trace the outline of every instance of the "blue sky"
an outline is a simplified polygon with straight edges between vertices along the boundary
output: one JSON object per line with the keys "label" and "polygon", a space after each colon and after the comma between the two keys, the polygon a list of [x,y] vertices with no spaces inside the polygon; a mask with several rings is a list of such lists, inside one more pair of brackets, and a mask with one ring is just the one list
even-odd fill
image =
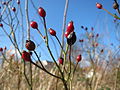
{"label": "blue sky", "polygon": [[[74,22],[75,30],[76,33],[79,40],[81,34],[84,33],[80,27],[81,27],[81,25],[85,26],[89,28],[94,27],[95,29],[95,33],[100,33],[101,37],[105,37],[103,39],[103,43],[104,41],[105,45],[109,45],[111,43],[113,43],[118,44],[115,38],[115,35],[114,30],[115,30],[114,26],[115,26],[113,21],[114,19],[113,17],[109,15],[104,11],[96,8],[96,2],[102,3],[103,7],[107,9],[109,11],[113,13],[115,13],[115,10],[112,9],[113,0],[109,0],[109,3],[108,0],[69,0],[69,3],[67,17],[66,23],[67,23],[72,20]],[[63,18],[64,7],[65,5],[65,0],[33,0],[34,4],[35,4],[36,8],[42,7],[45,9],[46,13],[47,28],[52,28],[55,30],[56,30],[57,35],[61,41],[61,34]],[[36,49],[37,51],[41,53],[41,59],[47,59],[50,57],[48,53],[47,52],[45,45],[42,41],[37,32],[37,31],[31,28],[31,36],[34,37],[35,42],[41,44],[39,48]],[[40,17],[33,7],[29,0],[29,18],[31,22],[33,20],[38,22],[39,28],[44,35],[44,31],[43,26],[39,18]],[[8,49],[11,44],[12,43],[7,42],[3,42],[5,41],[8,41],[7,37],[0,36],[0,38],[3,38],[0,41],[0,47],[6,46],[7,45]],[[50,41],[50,45],[52,50],[53,50],[55,58],[57,59],[59,55],[57,56],[56,51],[56,50],[53,46],[51,39]],[[59,49],[58,44],[55,39],[56,38],[52,37],[56,45],[58,53],[59,54]],[[21,0],[21,5],[23,12],[24,12],[24,1],[26,0]],[[24,27],[26,31],[26,25],[25,16],[24,18]],[[17,7],[17,4],[15,3],[14,2],[13,6]],[[20,29],[22,28],[20,27],[19,27]],[[22,13],[24,14],[26,13]],[[120,2],[119,0],[118,1]]]}

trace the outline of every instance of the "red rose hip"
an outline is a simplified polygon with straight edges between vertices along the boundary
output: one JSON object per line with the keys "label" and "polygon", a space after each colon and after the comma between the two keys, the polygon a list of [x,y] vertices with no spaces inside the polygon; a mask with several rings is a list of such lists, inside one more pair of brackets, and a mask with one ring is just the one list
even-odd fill
{"label": "red rose hip", "polygon": [[34,42],[30,40],[26,40],[26,45],[25,43],[26,48],[30,51],[34,51],[35,47],[35,43]]}
{"label": "red rose hip", "polygon": [[68,38],[68,37],[74,30],[74,28],[73,21],[70,21],[67,26],[66,32],[65,33],[65,37]]}
{"label": "red rose hip", "polygon": [[96,3],[96,7],[99,9],[102,9],[102,4],[98,3]]}
{"label": "red rose hip", "polygon": [[66,30],[65,34],[66,39],[70,33],[67,31]]}
{"label": "red rose hip", "polygon": [[31,57],[30,53],[29,53],[25,51],[23,51],[22,54],[22,56],[21,56],[24,61],[31,61],[31,58],[30,55]]}
{"label": "red rose hip", "polygon": [[51,28],[50,27],[49,31],[52,36],[56,36],[56,31]]}
{"label": "red rose hip", "polygon": [[70,21],[67,27],[67,30],[65,31],[72,32],[74,31],[74,28],[73,21]]}
{"label": "red rose hip", "polygon": [[3,27],[3,25],[4,24],[0,23],[0,27]]}
{"label": "red rose hip", "polygon": [[58,59],[59,63],[63,65],[63,58],[62,57]]}
{"label": "red rose hip", "polygon": [[33,21],[32,22],[31,20],[30,25],[33,29],[38,29],[38,25],[37,22]]}
{"label": "red rose hip", "polygon": [[71,21],[68,23],[67,30],[66,31],[70,33],[74,31],[74,28],[73,21]]}
{"label": "red rose hip", "polygon": [[45,11],[41,6],[38,10],[38,12],[41,17],[45,17],[46,16],[46,12]]}
{"label": "red rose hip", "polygon": [[0,52],[3,52],[3,48],[0,48]]}
{"label": "red rose hip", "polygon": [[83,59],[82,58],[81,53],[80,55],[78,55],[76,59],[78,63],[79,62]]}

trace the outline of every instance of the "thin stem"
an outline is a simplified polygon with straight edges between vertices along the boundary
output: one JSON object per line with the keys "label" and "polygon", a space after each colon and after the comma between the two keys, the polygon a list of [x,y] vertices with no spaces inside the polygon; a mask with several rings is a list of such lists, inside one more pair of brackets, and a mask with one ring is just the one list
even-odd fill
{"label": "thin stem", "polygon": [[74,76],[76,70],[78,65],[78,62],[77,62],[73,71],[72,78],[71,76],[70,83],[70,90],[72,90],[72,83]]}
{"label": "thin stem", "polygon": [[[14,44],[17,48],[15,48],[16,50],[18,47],[18,46],[15,33],[13,29],[13,25],[12,27],[13,23],[13,19],[11,14],[10,9],[11,8],[7,7],[8,8],[8,12],[10,17],[8,18],[9,26],[11,31],[10,36],[12,34],[14,42]],[[6,13],[7,13],[7,12],[6,11]]]}
{"label": "thin stem", "polygon": [[112,16],[117,19],[120,19],[117,15],[114,15],[107,10],[103,8],[102,9]]}
{"label": "thin stem", "polygon": [[33,83],[32,78],[32,63],[30,61],[30,80],[31,82],[30,89],[33,90],[32,87]]}
{"label": "thin stem", "polygon": [[63,79],[62,78],[51,73],[45,69],[44,69],[32,61],[31,62],[32,64],[44,71],[48,74],[59,79]]}
{"label": "thin stem", "polygon": [[70,75],[71,73],[71,44],[70,46],[69,56],[70,68]]}
{"label": "thin stem", "polygon": [[60,72],[63,77],[64,77],[62,72],[59,66],[55,60],[55,59],[48,45],[47,47],[49,52],[52,58]]}
{"label": "thin stem", "polygon": [[37,30],[38,32],[44,41],[44,37],[38,28]]}
{"label": "thin stem", "polygon": [[65,54],[65,51],[63,50],[63,46],[62,46],[60,41],[56,35],[55,37],[57,40],[64,54]]}
{"label": "thin stem", "polygon": [[45,39],[47,40],[45,42],[48,47],[48,35],[47,30],[45,17],[43,17],[44,28],[46,36]]}
{"label": "thin stem", "polygon": [[57,51],[57,46],[51,35],[50,34],[50,38],[52,41],[51,42],[53,43],[55,51],[56,51],[56,56],[59,57],[58,50]]}
{"label": "thin stem", "polygon": [[26,74],[26,69],[25,68],[26,64],[24,60],[23,59],[24,65],[24,75],[27,82],[30,87],[30,83]]}
{"label": "thin stem", "polygon": [[68,52],[69,45],[67,43],[66,48],[64,55],[64,61],[63,64],[64,62],[63,67],[62,69],[64,74],[64,70],[67,74],[65,67],[66,61],[67,52]]}
{"label": "thin stem", "polygon": [[44,28],[46,36],[46,42],[45,40],[46,46],[47,48],[49,53],[53,60],[59,71],[62,77],[63,85],[64,83],[65,90],[69,90],[67,88],[67,84],[64,78],[64,75],[62,71],[61,70],[61,69],[57,63],[50,49],[48,41],[48,36],[46,24],[45,17],[43,17]]}
{"label": "thin stem", "polygon": [[78,65],[78,62],[77,62],[73,71],[73,78]]}
{"label": "thin stem", "polygon": [[[29,19],[28,10],[28,0],[26,0],[25,3],[25,8],[26,18],[27,30],[27,39],[30,40],[30,26],[29,21],[30,23]],[[30,80],[31,84],[29,85],[31,90],[32,90],[32,65],[30,61]]]}
{"label": "thin stem", "polygon": [[[69,0],[66,0],[64,12],[63,20],[62,33],[62,47],[64,47],[64,36],[66,23],[67,12],[68,8]],[[61,56],[62,54],[62,48],[61,50]]]}
{"label": "thin stem", "polygon": [[50,49],[48,41],[48,37],[46,24],[45,18],[43,18],[44,26],[46,37],[46,41],[45,41],[47,49],[48,49],[50,55],[55,63],[55,64],[59,70],[63,78],[64,76],[61,70],[54,57]]}
{"label": "thin stem", "polygon": [[6,32],[4,28],[2,28],[4,32],[10,40],[13,45],[18,51],[21,56],[21,53],[19,49],[13,41],[9,34]]}
{"label": "thin stem", "polygon": [[55,37],[57,40],[62,50],[63,50],[63,46],[62,46],[60,41],[56,35],[55,36]]}
{"label": "thin stem", "polygon": [[26,18],[27,30],[27,39],[30,40],[30,26],[29,21],[30,23],[29,19],[28,10],[28,0],[26,0],[25,3],[25,8]]}
{"label": "thin stem", "polygon": [[116,68],[115,79],[114,86],[114,90],[117,90],[117,86],[118,74],[119,68],[120,67]]}
{"label": "thin stem", "polygon": [[68,90],[67,84],[65,80],[64,79],[62,80],[65,88],[65,90]]}
{"label": "thin stem", "polygon": [[22,29],[22,50],[24,47],[24,30],[25,32],[23,25],[23,15],[21,6],[20,4],[20,9],[21,21],[21,25],[20,25]]}
{"label": "thin stem", "polygon": [[39,62],[43,69],[45,69],[45,68],[40,60],[40,59],[37,53],[36,52],[35,50],[34,52],[37,57]]}
{"label": "thin stem", "polygon": [[69,70],[70,70],[68,75],[67,82],[69,80],[71,73],[71,45],[69,45],[70,49],[69,50],[69,57],[68,55],[69,61]]}
{"label": "thin stem", "polygon": [[[33,7],[37,13],[38,17],[39,16],[37,7],[35,5],[33,1],[34,0],[30,0]],[[42,19],[43,18],[39,17],[40,20],[43,25]]]}

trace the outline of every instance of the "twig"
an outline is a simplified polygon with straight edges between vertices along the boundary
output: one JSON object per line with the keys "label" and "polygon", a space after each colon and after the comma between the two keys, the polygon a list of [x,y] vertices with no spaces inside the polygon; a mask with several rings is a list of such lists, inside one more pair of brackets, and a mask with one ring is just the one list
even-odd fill
{"label": "twig", "polygon": [[45,69],[44,69],[32,61],[31,62],[32,64],[44,71],[50,75],[54,77],[58,78],[62,80],[62,78],[51,73]]}
{"label": "twig", "polygon": [[65,89],[66,90],[68,90],[66,81],[65,80],[64,75],[61,69],[55,59],[53,55],[49,46],[48,39],[48,35],[47,30],[45,17],[43,17],[44,28],[46,36],[46,40],[45,43],[49,53],[53,60],[59,71],[62,77],[62,79],[61,79],[64,85]]}
{"label": "twig", "polygon": [[69,45],[69,49],[70,47],[69,52],[69,56],[68,54],[69,60],[69,72],[67,80],[68,81],[70,77],[71,73],[71,45]]}
{"label": "twig", "polygon": [[[62,33],[62,47],[64,47],[64,36],[66,23],[67,12],[68,8],[69,0],[66,0],[64,12],[63,20]],[[62,48],[61,50],[61,54],[60,57],[62,54]]]}
{"label": "twig", "polygon": [[[25,3],[25,8],[26,18],[27,30],[27,39],[30,40],[30,28],[29,21],[28,8],[28,0],[26,0]],[[30,61],[30,83],[31,81],[30,85],[29,85],[31,90],[32,90],[32,65]]]}

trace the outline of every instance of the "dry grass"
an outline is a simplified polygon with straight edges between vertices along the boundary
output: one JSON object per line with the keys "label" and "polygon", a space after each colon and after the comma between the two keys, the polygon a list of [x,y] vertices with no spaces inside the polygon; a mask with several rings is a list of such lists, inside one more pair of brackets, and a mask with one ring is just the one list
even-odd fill
{"label": "dry grass", "polygon": [[[75,75],[72,82],[72,90],[116,90],[120,90],[120,88],[118,84],[120,83],[120,70],[118,74],[119,74],[117,77],[117,82],[116,80],[116,73],[115,69],[111,69],[110,71],[105,71],[107,72],[103,74],[101,73],[105,70],[103,69],[96,69],[96,73],[97,72],[92,78],[86,78],[86,74],[90,72],[90,67],[84,68],[82,68],[78,67],[76,71]],[[22,61],[16,61],[12,58],[10,58],[6,60],[5,59],[3,67],[0,68],[0,90],[29,90],[29,87],[24,76],[23,69],[24,65]],[[32,71],[33,77],[32,75],[33,83],[33,90],[64,90],[64,88],[62,82],[40,70],[40,69],[32,65],[32,67],[33,73]],[[51,67],[52,68],[47,67],[51,73],[57,74],[57,70],[55,66]],[[27,63],[26,70],[26,74],[29,78],[29,63]],[[117,88],[115,89],[115,80],[117,84],[116,85]]]}

